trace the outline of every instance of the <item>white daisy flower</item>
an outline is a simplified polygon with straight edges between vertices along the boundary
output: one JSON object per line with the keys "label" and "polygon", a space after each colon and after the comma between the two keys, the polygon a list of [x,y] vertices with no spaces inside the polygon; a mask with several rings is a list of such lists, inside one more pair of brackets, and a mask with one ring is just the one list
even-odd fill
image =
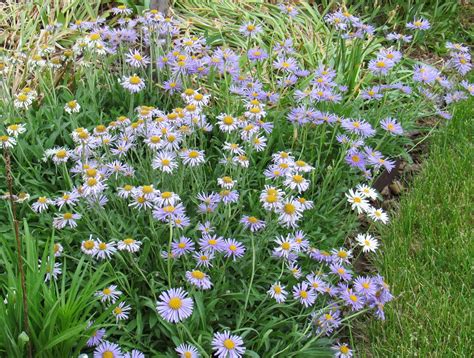
{"label": "white daisy flower", "polygon": [[363,252],[375,252],[377,249],[379,245],[378,241],[372,236],[369,234],[358,234],[356,238],[357,243],[362,247]]}
{"label": "white daisy flower", "polygon": [[365,198],[365,196],[357,191],[355,192],[351,189],[348,191],[350,192],[345,194],[347,198],[347,201],[352,204],[351,205],[352,210],[356,210],[360,215],[363,212],[368,212],[370,208],[370,206],[368,202]]}

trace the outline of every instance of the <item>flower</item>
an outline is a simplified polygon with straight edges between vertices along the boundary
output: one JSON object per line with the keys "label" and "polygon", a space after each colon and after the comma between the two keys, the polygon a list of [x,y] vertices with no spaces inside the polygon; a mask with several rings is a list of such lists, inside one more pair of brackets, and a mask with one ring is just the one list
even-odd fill
{"label": "flower", "polygon": [[157,310],[161,317],[167,321],[172,323],[176,323],[182,321],[187,318],[192,314],[193,310],[193,300],[187,297],[188,293],[182,288],[172,288],[162,293],[159,297],[159,301],[157,301]]}
{"label": "flower", "polygon": [[16,141],[14,137],[11,137],[7,135],[0,135],[0,146],[3,148],[12,148],[15,144],[16,146]]}
{"label": "flower", "polygon": [[92,235],[89,236],[91,237],[87,240],[82,241],[81,246],[81,251],[86,254],[92,256],[93,256],[96,254],[97,250],[97,245],[96,241],[92,239]]}
{"label": "flower", "polygon": [[117,249],[121,251],[127,251],[133,253],[139,251],[140,247],[142,243],[141,241],[138,241],[130,237],[129,237],[122,240],[117,243]]}
{"label": "flower", "polygon": [[406,26],[408,29],[417,30],[428,30],[431,26],[428,20],[421,18],[419,19],[414,19],[414,21],[412,22],[407,23]]}
{"label": "flower", "polygon": [[248,22],[244,24],[239,28],[240,33],[241,33],[245,36],[252,38],[257,36],[257,35],[263,31],[262,27],[260,25],[250,22]]}
{"label": "flower", "polygon": [[109,243],[98,240],[96,243],[96,248],[95,257],[96,257],[101,260],[108,259],[110,259],[117,250],[114,242],[109,242]]}
{"label": "flower", "polygon": [[72,100],[68,102],[67,102],[64,107],[65,110],[68,114],[77,113],[79,112],[81,107],[77,101],[76,100]]}
{"label": "flower", "polygon": [[126,63],[127,63],[133,67],[137,68],[142,67],[144,67],[150,63],[149,57],[141,55],[137,50],[132,51],[131,49],[128,54],[126,56]]}
{"label": "flower", "polygon": [[224,250],[223,250],[225,258],[226,257],[232,257],[234,261],[238,258],[242,257],[244,255],[245,251],[245,246],[241,243],[234,239],[225,239],[223,243]]}
{"label": "flower", "polygon": [[242,357],[246,349],[243,345],[243,341],[241,337],[237,335],[233,335],[228,331],[224,331],[223,333],[217,332],[214,334],[212,342],[212,347],[215,352],[215,355],[219,358],[238,358]]}
{"label": "flower", "polygon": [[190,344],[186,343],[181,344],[175,348],[175,351],[179,354],[179,358],[199,358],[200,356],[198,351],[197,348]]}
{"label": "flower", "polygon": [[315,291],[311,288],[309,286],[306,282],[302,282],[300,283],[299,283],[293,287],[293,295],[294,299],[298,299],[302,305],[303,304],[306,307],[312,306],[314,303],[316,299],[317,295]]}
{"label": "flower", "polygon": [[298,227],[297,222],[302,216],[303,209],[300,204],[295,198],[290,198],[283,201],[281,205],[276,211],[280,214],[278,219],[280,224],[285,227]]}
{"label": "flower", "polygon": [[129,310],[130,312],[131,308],[130,306],[125,304],[126,303],[122,301],[114,308],[112,312],[118,322],[120,320],[124,320],[128,319],[129,315]]}
{"label": "flower", "polygon": [[136,93],[141,91],[145,86],[145,82],[138,76],[135,74],[131,76],[123,76],[120,82],[121,86],[126,89],[132,93]]}
{"label": "flower", "polygon": [[265,221],[260,220],[255,217],[256,216],[250,216],[244,215],[240,221],[244,226],[246,228],[250,230],[251,232],[255,232],[261,230],[265,228]]}
{"label": "flower", "polygon": [[362,195],[357,191],[354,192],[351,188],[349,191],[350,192],[345,194],[347,198],[347,201],[352,204],[351,205],[352,210],[356,210],[360,215],[363,212],[368,212],[370,208],[369,204],[363,195]]}
{"label": "flower", "polygon": [[382,128],[388,132],[392,135],[401,135],[403,134],[403,130],[402,126],[398,123],[396,119],[393,119],[389,117],[385,119],[383,119],[380,123]]}
{"label": "flower", "polygon": [[117,344],[106,341],[103,341],[94,351],[94,358],[124,358],[124,356],[120,348]]}
{"label": "flower", "polygon": [[115,285],[110,285],[102,290],[95,293],[95,296],[99,298],[101,302],[106,302],[110,301],[111,303],[115,303],[115,302],[122,293],[121,291],[117,290],[117,286]]}
{"label": "flower", "polygon": [[197,166],[200,164],[204,163],[205,160],[204,155],[204,151],[195,149],[195,150],[188,149],[179,154],[182,160],[183,160],[183,164],[188,165],[191,167]]}
{"label": "flower", "polygon": [[369,234],[358,234],[356,238],[357,243],[362,247],[363,252],[375,252],[377,249],[379,245],[378,241],[372,236]]}
{"label": "flower", "polygon": [[373,220],[377,222],[378,221],[382,222],[383,224],[387,224],[389,220],[388,216],[382,209],[378,208],[373,208],[372,206],[368,212],[368,216]]}
{"label": "flower", "polygon": [[82,215],[75,213],[68,212],[61,214],[57,214],[57,215],[53,220],[53,226],[57,229],[62,229],[67,226],[71,228],[75,228],[77,225],[76,220],[77,220],[81,219]]}
{"label": "flower", "polygon": [[189,282],[198,288],[206,290],[211,288],[212,284],[210,280],[208,275],[203,272],[199,270],[195,269],[196,270],[188,271],[186,273],[186,277],[188,281]]}
{"label": "flower", "polygon": [[173,256],[177,258],[189,252],[193,252],[194,250],[194,242],[189,238],[182,236],[177,240],[173,241],[171,247]]}
{"label": "flower", "polygon": [[353,356],[352,351],[347,344],[343,343],[339,343],[331,348],[335,351],[334,357],[337,358],[349,358]]}
{"label": "flower", "polygon": [[54,202],[51,200],[43,196],[41,197],[39,197],[36,202],[32,204],[32,210],[37,213],[40,213],[48,209],[48,206],[53,204]]}
{"label": "flower", "polygon": [[285,291],[285,286],[282,286],[279,281],[273,284],[270,288],[267,293],[279,303],[281,303],[285,302],[288,293],[289,292]]}
{"label": "flower", "polygon": [[16,124],[12,124],[8,126],[7,127],[7,133],[12,136],[17,137],[18,135],[23,133],[26,132],[26,129],[24,124],[20,123]]}
{"label": "flower", "polygon": [[378,197],[378,195],[375,189],[372,188],[365,184],[358,184],[356,187],[357,192],[359,193],[366,198],[368,198],[372,200],[376,200]]}
{"label": "flower", "polygon": [[99,329],[93,332],[93,333],[87,342],[87,346],[90,347],[96,346],[103,342],[103,338],[106,332],[106,330],[104,329]]}

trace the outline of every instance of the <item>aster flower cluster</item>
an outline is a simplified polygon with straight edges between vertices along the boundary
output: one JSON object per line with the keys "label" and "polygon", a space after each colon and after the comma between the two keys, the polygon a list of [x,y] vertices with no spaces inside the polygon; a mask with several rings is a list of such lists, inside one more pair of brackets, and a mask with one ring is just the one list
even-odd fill
{"label": "aster flower cluster", "polygon": [[[106,324],[90,324],[86,333],[90,337],[84,350],[98,357],[143,357],[148,353],[135,336],[149,334],[166,353],[188,358],[212,351],[218,358],[238,358],[258,348],[254,334],[270,319],[259,312],[275,308],[294,318],[289,329],[305,324],[314,336],[336,337],[344,323],[358,312],[367,311],[384,320],[384,306],[393,298],[388,285],[380,275],[358,274],[354,264],[359,256],[375,252],[381,244],[372,232],[360,233],[345,246],[340,238],[349,236],[345,224],[357,221],[350,208],[373,224],[387,224],[390,218],[378,205],[379,196],[369,182],[382,171],[391,171],[407,138],[401,138],[414,126],[414,118],[398,109],[404,106],[434,110],[447,119],[449,105],[474,93],[473,84],[457,80],[471,70],[469,51],[461,44],[447,44],[451,58],[444,68],[406,62],[402,46],[367,46],[377,29],[342,8],[324,17],[334,41],[369,54],[358,63],[360,74],[349,80],[346,66],[322,55],[313,64],[297,51],[302,47],[296,38],[280,37],[269,47],[261,37],[269,31],[265,22],[247,21],[237,27],[246,47],[215,46],[194,29],[152,9],[134,17],[130,8],[120,4],[111,10],[112,21],[101,18],[91,21],[78,21],[70,26],[78,35],[73,45],[59,54],[53,45],[42,46],[15,63],[13,56],[0,59],[0,75],[7,76],[16,63],[26,63],[28,76],[71,66],[85,79],[75,94],[60,92],[55,106],[61,118],[55,135],[42,128],[49,138],[39,161],[44,168],[44,185],[37,185],[37,192],[20,200],[30,204],[31,215],[55,231],[54,251],[39,264],[50,286],[63,274],[62,260],[79,258],[104,271],[107,281],[92,296],[95,312],[110,313]],[[0,135],[0,147],[22,151],[26,139],[37,144],[29,125],[10,119]],[[10,103],[16,115],[34,111],[43,96],[28,86],[11,92]],[[301,7],[284,3],[274,9],[297,26]],[[350,357],[353,351],[343,342],[333,345],[336,356]],[[422,19],[406,25],[409,30],[428,31],[429,23]],[[386,39],[410,42],[410,36],[391,33]],[[143,332],[132,334],[139,321],[147,321]],[[51,24],[47,31],[56,32],[63,25]],[[88,85],[102,79],[96,92]],[[203,335],[194,337],[196,323]]]}

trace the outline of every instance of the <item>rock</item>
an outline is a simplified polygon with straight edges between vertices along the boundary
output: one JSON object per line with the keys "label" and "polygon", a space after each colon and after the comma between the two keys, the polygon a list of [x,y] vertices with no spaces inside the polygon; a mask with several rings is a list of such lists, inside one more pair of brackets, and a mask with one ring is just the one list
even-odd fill
{"label": "rock", "polygon": [[398,196],[404,189],[403,185],[402,185],[398,180],[389,185],[389,187],[390,189],[393,194]]}

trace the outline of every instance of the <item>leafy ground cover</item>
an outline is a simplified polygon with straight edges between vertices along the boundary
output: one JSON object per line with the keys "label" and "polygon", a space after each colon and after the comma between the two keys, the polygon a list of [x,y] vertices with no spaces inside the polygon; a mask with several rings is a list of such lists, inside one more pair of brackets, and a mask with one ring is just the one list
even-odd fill
{"label": "leafy ground cover", "polygon": [[[18,355],[67,356],[90,353],[100,357],[146,356],[253,356],[352,355],[352,319],[364,314],[381,319],[392,296],[382,276],[359,273],[352,265],[353,261],[376,250],[380,242],[373,235],[388,219],[371,184],[382,171],[391,171],[396,158],[407,158],[411,139],[404,134],[417,128],[421,119],[435,116],[445,122],[453,104],[470,96],[474,87],[462,78],[471,68],[469,51],[461,44],[447,43],[447,59],[428,66],[412,58],[414,42],[419,42],[432,25],[418,16],[402,27],[403,34],[374,26],[343,8],[319,8],[303,1],[298,7],[273,5],[263,2],[249,4],[226,2],[178,3],[176,19],[148,10],[135,14],[126,5],[103,10],[98,18],[77,19],[81,3],[63,19],[48,7],[43,10],[48,15],[27,29],[40,29],[43,36],[28,44],[19,41],[2,58],[2,154],[5,164],[1,179],[3,195],[0,229],[2,234],[1,289],[5,304],[0,307],[0,350]],[[99,11],[100,2],[83,12]],[[371,224],[361,233],[360,220]],[[24,244],[18,257],[18,242]],[[15,219],[20,221],[16,235]]]}
{"label": "leafy ground cover", "polygon": [[383,324],[369,324],[369,344],[365,345],[364,355],[384,357],[395,353],[399,356],[453,356],[463,357],[472,355],[472,339],[469,328],[471,324],[470,310],[472,299],[469,279],[472,269],[466,255],[472,251],[472,198],[473,189],[472,158],[467,154],[472,152],[473,114],[473,100],[457,107],[452,123],[438,132],[432,140],[429,156],[422,171],[414,181],[412,190],[401,199],[400,208],[391,225],[381,233],[384,238],[383,255],[378,256],[377,265],[392,284],[396,300],[386,309],[387,321]]}

